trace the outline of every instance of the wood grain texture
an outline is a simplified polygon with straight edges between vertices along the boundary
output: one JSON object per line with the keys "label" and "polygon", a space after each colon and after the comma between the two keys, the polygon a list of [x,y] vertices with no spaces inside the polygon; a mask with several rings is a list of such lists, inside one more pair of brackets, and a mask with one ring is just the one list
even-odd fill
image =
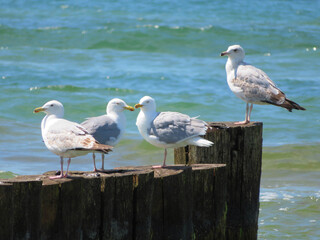
{"label": "wood grain texture", "polygon": [[227,178],[226,177],[227,191],[227,216],[226,239],[257,239],[259,204],[260,181],[261,175],[262,153],[262,123],[254,122],[244,125],[236,125],[231,122],[219,122],[217,123],[208,123],[212,127],[207,132],[204,138],[214,142],[213,146],[208,148],[204,148],[193,146],[189,146],[182,148],[175,149],[175,164],[182,164],[211,163],[222,163],[226,164]]}
{"label": "wood grain texture", "polygon": [[161,169],[154,169],[150,166],[138,167],[125,167],[113,170],[108,173],[79,172],[75,171],[70,172],[70,177],[66,179],[48,179],[55,172],[48,172],[43,175],[27,176],[21,176],[1,182],[0,187],[0,195],[1,219],[9,219],[0,227],[7,230],[0,233],[4,239],[104,239],[210,239],[223,236],[226,222],[225,217],[226,193],[226,173],[225,164],[207,164],[202,165],[186,166],[181,165],[171,166]]}

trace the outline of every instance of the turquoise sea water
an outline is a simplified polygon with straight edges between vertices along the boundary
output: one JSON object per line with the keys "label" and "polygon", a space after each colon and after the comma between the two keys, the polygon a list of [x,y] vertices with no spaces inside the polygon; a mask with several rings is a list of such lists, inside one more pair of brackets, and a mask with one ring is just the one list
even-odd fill
{"label": "turquoise sea water", "polygon": [[[104,114],[107,101],[117,96],[133,106],[143,95],[150,95],[156,99],[159,110],[179,111],[209,121],[236,121],[244,119],[245,104],[233,95],[227,86],[224,66],[227,59],[218,55],[230,45],[241,44],[247,52],[246,61],[264,70],[290,98],[305,107],[308,111],[295,111],[291,113],[283,109],[272,106],[254,106],[251,120],[264,122],[264,141],[263,170],[261,188],[261,209],[259,221],[259,239],[320,239],[320,39],[320,1],[314,1],[202,1],[98,1],[4,1],[0,7],[0,177],[4,178],[17,174],[37,174],[59,168],[59,158],[47,150],[41,139],[40,124],[43,115],[32,114],[32,110],[52,99],[57,99],[65,105],[65,118],[81,123],[86,117]],[[142,140],[135,125],[135,120],[138,112],[127,112],[127,133],[113,153],[107,156],[106,164],[108,168],[129,165],[143,165],[161,163],[164,151],[154,147]],[[91,155],[73,159],[70,170],[92,170]],[[172,149],[169,153],[169,159],[173,162]]]}

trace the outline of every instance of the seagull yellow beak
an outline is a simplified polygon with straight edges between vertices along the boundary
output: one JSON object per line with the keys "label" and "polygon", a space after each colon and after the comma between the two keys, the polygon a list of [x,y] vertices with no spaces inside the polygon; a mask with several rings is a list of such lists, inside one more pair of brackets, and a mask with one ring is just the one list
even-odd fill
{"label": "seagull yellow beak", "polygon": [[124,109],[132,111],[136,110],[132,107],[130,106],[129,106],[125,106]]}
{"label": "seagull yellow beak", "polygon": [[224,56],[229,54],[227,53],[229,52],[225,51],[221,53],[220,56]]}
{"label": "seagull yellow beak", "polygon": [[141,104],[137,104],[136,103],[135,108],[140,108],[144,106]]}
{"label": "seagull yellow beak", "polygon": [[45,111],[46,110],[42,107],[37,107],[39,108],[35,108],[33,112],[36,113]]}

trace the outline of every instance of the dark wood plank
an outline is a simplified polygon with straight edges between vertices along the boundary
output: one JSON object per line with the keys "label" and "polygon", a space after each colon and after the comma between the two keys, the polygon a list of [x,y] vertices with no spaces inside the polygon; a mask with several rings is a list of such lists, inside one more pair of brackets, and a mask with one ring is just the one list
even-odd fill
{"label": "dark wood plank", "polygon": [[194,146],[190,146],[183,148],[175,149],[175,163],[184,164],[207,163],[225,163],[227,167],[227,218],[226,239],[257,239],[258,220],[259,208],[259,198],[261,171],[262,155],[262,123],[254,122],[244,125],[236,125],[231,122],[209,123],[211,127],[207,132],[204,138],[214,142],[214,146],[207,148],[203,148]]}
{"label": "dark wood plank", "polygon": [[8,183],[0,182],[0,239],[6,239],[11,240],[13,237],[13,214],[12,216],[13,210],[13,206],[12,208],[13,202],[13,197],[12,190],[13,192],[13,187],[12,183]]}

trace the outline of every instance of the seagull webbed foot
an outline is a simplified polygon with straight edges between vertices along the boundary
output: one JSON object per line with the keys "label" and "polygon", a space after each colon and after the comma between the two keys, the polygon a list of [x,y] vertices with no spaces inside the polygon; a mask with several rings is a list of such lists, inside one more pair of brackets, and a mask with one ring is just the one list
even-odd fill
{"label": "seagull webbed foot", "polygon": [[251,121],[243,120],[245,121],[234,122],[235,125],[243,125],[248,123]]}
{"label": "seagull webbed foot", "polygon": [[167,165],[156,165],[151,167],[154,169],[164,168],[168,166]]}
{"label": "seagull webbed foot", "polygon": [[60,174],[60,175],[49,177],[49,179],[59,179],[67,177],[65,176],[67,175]]}

